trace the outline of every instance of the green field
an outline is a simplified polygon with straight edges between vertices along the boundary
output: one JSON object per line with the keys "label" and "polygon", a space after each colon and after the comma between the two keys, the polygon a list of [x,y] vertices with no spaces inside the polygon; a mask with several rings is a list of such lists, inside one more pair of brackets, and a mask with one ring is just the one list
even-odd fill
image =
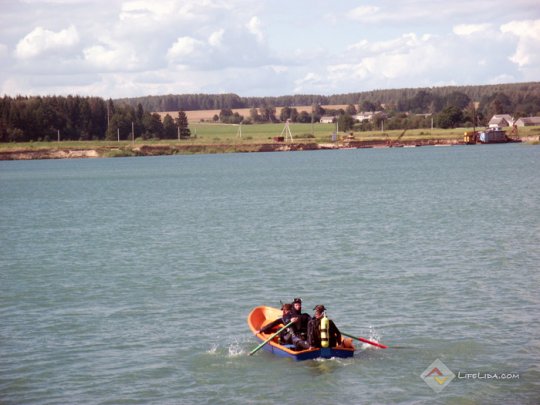
{"label": "green field", "polygon": [[[284,128],[284,124],[267,124],[245,125],[240,126],[236,125],[224,124],[197,123],[190,126],[193,138],[199,141],[205,142],[237,142],[239,141],[260,143],[267,142],[272,142],[274,137],[285,136]],[[318,124],[313,125],[309,124],[290,124],[290,130],[294,140],[303,140],[311,138],[312,130],[316,139],[329,138],[335,128],[334,124]]]}
{"label": "green field", "polygon": [[[270,124],[242,125],[240,138],[239,133],[239,126],[235,125],[198,123],[190,126],[194,139],[187,142],[218,143],[252,142],[256,143],[271,142],[275,136],[283,136],[284,124]],[[336,129],[335,124],[324,124],[318,123],[313,125],[309,124],[290,124],[290,130],[294,140],[300,142],[330,142],[332,134]],[[401,139],[462,139],[464,132],[472,129],[464,128],[457,128],[448,130],[440,129],[417,129],[407,131]],[[353,132],[355,140],[380,140],[395,139],[404,131],[400,130],[382,131]],[[340,131],[339,136],[347,135],[351,132],[344,133]]]}
{"label": "green field", "polygon": [[[273,143],[273,137],[283,136],[284,124],[267,124],[245,125],[241,126],[241,138],[238,125],[201,123],[190,125],[192,138],[187,140],[144,140],[136,137],[135,145],[199,144],[204,145],[214,144],[225,145]],[[131,145],[132,141],[63,141],[15,143],[0,143],[0,150],[24,149],[28,150],[51,149],[92,149],[121,147]],[[330,142],[332,134],[335,130],[335,124],[301,124],[291,123],[290,128],[294,142],[303,143],[313,142],[322,143]],[[472,128],[436,129],[416,129],[407,131],[401,140],[441,140],[445,139],[452,140],[463,140],[464,131],[471,131]],[[396,140],[403,130],[392,130],[383,132],[379,131],[353,132],[354,138],[359,141],[386,140]],[[519,137],[538,137],[540,133],[540,127],[525,127],[519,129]],[[340,132],[339,136],[347,135],[351,132],[346,133]]]}
{"label": "green field", "polygon": [[[227,143],[250,142],[257,143],[272,142],[274,137],[285,135],[283,123],[271,124],[241,125],[241,138],[238,125],[201,123],[190,125],[193,139],[183,142],[212,143]],[[336,130],[335,124],[306,124],[290,123],[290,130],[295,142],[330,142],[332,133]],[[453,139],[462,140],[465,131],[472,131],[472,128],[462,128],[446,129],[434,128],[433,130],[429,129],[412,129],[407,131],[401,140],[412,139]],[[378,131],[353,132],[355,139],[363,141],[374,140],[395,140],[404,130],[391,130],[382,132]],[[540,127],[526,127],[519,130],[519,136],[538,136],[540,132]],[[350,133],[339,132],[339,137]]]}

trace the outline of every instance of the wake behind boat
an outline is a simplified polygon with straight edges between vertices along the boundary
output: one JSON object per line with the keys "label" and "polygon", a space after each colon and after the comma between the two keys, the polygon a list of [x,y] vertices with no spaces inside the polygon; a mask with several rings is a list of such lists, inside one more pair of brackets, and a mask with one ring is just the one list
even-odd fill
{"label": "wake behind boat", "polygon": [[[314,359],[319,358],[344,358],[353,357],[355,349],[351,339],[344,338],[340,345],[335,347],[321,348],[317,348],[302,350],[295,350],[293,345],[280,345],[278,336],[276,336],[262,347],[263,349],[278,356],[291,358],[297,361]],[[248,316],[247,322],[251,330],[262,343],[271,337],[271,336],[280,329],[277,327],[273,330],[266,333],[257,333],[262,327],[276,319],[281,317],[282,311],[276,308],[265,306],[258,306],[253,309]]]}

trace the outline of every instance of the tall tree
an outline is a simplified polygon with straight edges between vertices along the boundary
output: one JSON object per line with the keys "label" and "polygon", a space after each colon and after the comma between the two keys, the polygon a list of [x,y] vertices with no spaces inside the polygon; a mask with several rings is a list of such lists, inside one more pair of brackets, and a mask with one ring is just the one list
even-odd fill
{"label": "tall tree", "polygon": [[445,108],[442,112],[438,114],[437,118],[438,126],[441,128],[454,128],[458,126],[463,120],[463,114],[462,110],[454,106],[450,106]]}
{"label": "tall tree", "polygon": [[172,117],[168,114],[166,114],[163,120],[163,135],[165,139],[175,139],[177,136],[177,128]]}
{"label": "tall tree", "polygon": [[471,100],[467,95],[462,92],[455,91],[451,93],[446,97],[446,106],[454,106],[458,108],[463,110],[464,109],[470,104]]}
{"label": "tall tree", "polygon": [[375,111],[379,108],[377,108],[377,104],[372,102],[368,100],[364,100],[360,102],[359,107],[360,111]]}
{"label": "tall tree", "polygon": [[143,133],[143,137],[148,138],[156,138],[160,139],[164,137],[163,136],[164,128],[160,118],[160,115],[156,113],[151,114],[148,112],[144,112],[142,120],[143,127],[144,131]]}
{"label": "tall tree", "polygon": [[346,113],[345,114],[341,114],[338,118],[338,126],[339,130],[344,131],[344,132],[352,129],[354,125],[354,120],[350,114]]}
{"label": "tall tree", "polygon": [[254,124],[255,123],[261,122],[261,117],[258,112],[257,108],[254,107],[250,109],[250,118]]}
{"label": "tall tree", "polygon": [[346,109],[346,113],[352,116],[356,114],[357,114],[357,110],[355,106],[353,104],[349,104]]}
{"label": "tall tree", "polygon": [[187,116],[183,110],[178,111],[177,125],[179,129],[180,136],[180,139],[186,139],[190,138],[191,134],[189,127]]}

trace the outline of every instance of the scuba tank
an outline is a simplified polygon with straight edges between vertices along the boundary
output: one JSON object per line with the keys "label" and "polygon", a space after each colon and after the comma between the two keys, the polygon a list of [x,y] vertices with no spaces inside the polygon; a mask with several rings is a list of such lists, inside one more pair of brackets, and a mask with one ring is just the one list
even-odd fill
{"label": "scuba tank", "polygon": [[329,346],[329,320],[326,316],[326,312],[321,319],[320,323],[321,341],[321,347],[326,348],[330,347]]}

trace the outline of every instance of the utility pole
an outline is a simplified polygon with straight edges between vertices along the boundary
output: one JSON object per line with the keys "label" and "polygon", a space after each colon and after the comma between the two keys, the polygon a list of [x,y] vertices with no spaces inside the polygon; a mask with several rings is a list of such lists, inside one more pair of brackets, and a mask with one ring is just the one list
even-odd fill
{"label": "utility pole", "polygon": [[479,106],[480,103],[478,102],[473,102],[473,133],[476,134],[477,115],[477,110]]}
{"label": "utility pole", "polygon": [[311,124],[311,132],[314,137],[314,107],[312,104]]}

